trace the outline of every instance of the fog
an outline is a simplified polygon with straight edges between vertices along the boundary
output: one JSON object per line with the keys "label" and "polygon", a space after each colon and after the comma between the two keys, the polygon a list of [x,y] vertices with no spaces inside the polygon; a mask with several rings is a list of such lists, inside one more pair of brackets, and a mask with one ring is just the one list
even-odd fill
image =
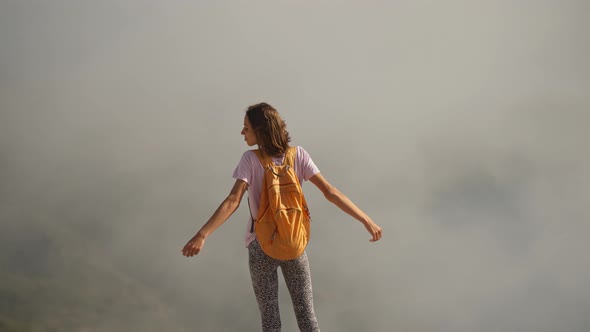
{"label": "fog", "polygon": [[[263,101],[274,105],[286,120],[293,144],[305,147],[324,176],[383,227],[383,240],[372,244],[362,225],[330,204],[310,182],[303,185],[313,218],[312,239],[307,250],[310,260],[316,312],[322,331],[481,331],[590,331],[590,265],[588,237],[590,233],[590,156],[588,152],[590,115],[589,6],[587,1],[348,1],[297,2],[293,1],[4,1],[0,3],[0,213],[4,255],[18,258],[13,265],[35,274],[54,275],[73,291],[99,287],[99,292],[109,293],[110,280],[78,279],[90,262],[129,284],[140,284],[153,307],[129,306],[106,311],[79,331],[258,331],[259,314],[251,286],[243,240],[248,214],[246,201],[231,218],[210,237],[199,257],[183,258],[180,249],[216,209],[233,185],[232,172],[246,147],[240,132],[246,106]],[[288,294],[281,279],[280,301],[284,332],[298,330]],[[30,320],[40,319],[56,310],[41,306]],[[44,251],[49,244],[65,255]],[[115,303],[129,294],[118,294],[111,299]]]}

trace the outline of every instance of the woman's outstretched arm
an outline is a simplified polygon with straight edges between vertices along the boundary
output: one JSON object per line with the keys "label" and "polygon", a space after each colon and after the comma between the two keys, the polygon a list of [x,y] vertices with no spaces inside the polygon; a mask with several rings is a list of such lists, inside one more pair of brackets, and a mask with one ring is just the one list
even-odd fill
{"label": "woman's outstretched arm", "polygon": [[381,227],[374,223],[371,218],[367,215],[359,208],[345,195],[332,185],[319,173],[310,178],[310,181],[323,193],[327,200],[338,206],[342,210],[362,223],[373,238],[370,239],[371,242],[378,241],[382,236],[382,231]]}
{"label": "woman's outstretched arm", "polygon": [[244,193],[247,189],[248,185],[245,181],[237,179],[230,193],[220,205],[213,215],[187,243],[182,250],[183,256],[191,257],[198,254],[204,245],[206,238],[227,220],[234,212],[238,208]]}

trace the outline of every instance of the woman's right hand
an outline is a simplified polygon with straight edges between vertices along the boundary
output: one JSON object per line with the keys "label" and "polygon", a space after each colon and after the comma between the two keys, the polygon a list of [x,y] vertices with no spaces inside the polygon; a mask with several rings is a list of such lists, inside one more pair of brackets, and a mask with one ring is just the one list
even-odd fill
{"label": "woman's right hand", "polygon": [[197,255],[200,251],[204,245],[205,241],[205,236],[199,233],[197,233],[188,241],[182,250],[183,255],[187,257],[191,257]]}

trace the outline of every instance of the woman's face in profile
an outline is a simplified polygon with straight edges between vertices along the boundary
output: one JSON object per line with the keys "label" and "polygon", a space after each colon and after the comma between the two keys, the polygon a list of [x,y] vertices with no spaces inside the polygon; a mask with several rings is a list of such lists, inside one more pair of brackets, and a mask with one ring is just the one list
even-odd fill
{"label": "woman's face in profile", "polygon": [[241,132],[242,135],[244,135],[244,141],[245,139],[247,145],[250,146],[257,144],[256,136],[247,116],[245,116],[244,119],[244,126]]}

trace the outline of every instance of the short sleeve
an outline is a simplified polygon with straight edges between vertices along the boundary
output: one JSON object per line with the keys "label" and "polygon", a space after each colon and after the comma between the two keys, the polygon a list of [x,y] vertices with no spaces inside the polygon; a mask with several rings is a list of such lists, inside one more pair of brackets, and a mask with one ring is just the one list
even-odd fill
{"label": "short sleeve", "polygon": [[320,171],[313,161],[311,157],[308,153],[304,148],[299,146],[297,153],[297,161],[299,164],[300,169],[304,180],[307,181],[316,174],[320,172]]}
{"label": "short sleeve", "polygon": [[253,175],[252,168],[251,159],[250,161],[251,155],[251,151],[246,151],[242,156],[232,175],[233,178],[245,181],[246,183],[251,184]]}

